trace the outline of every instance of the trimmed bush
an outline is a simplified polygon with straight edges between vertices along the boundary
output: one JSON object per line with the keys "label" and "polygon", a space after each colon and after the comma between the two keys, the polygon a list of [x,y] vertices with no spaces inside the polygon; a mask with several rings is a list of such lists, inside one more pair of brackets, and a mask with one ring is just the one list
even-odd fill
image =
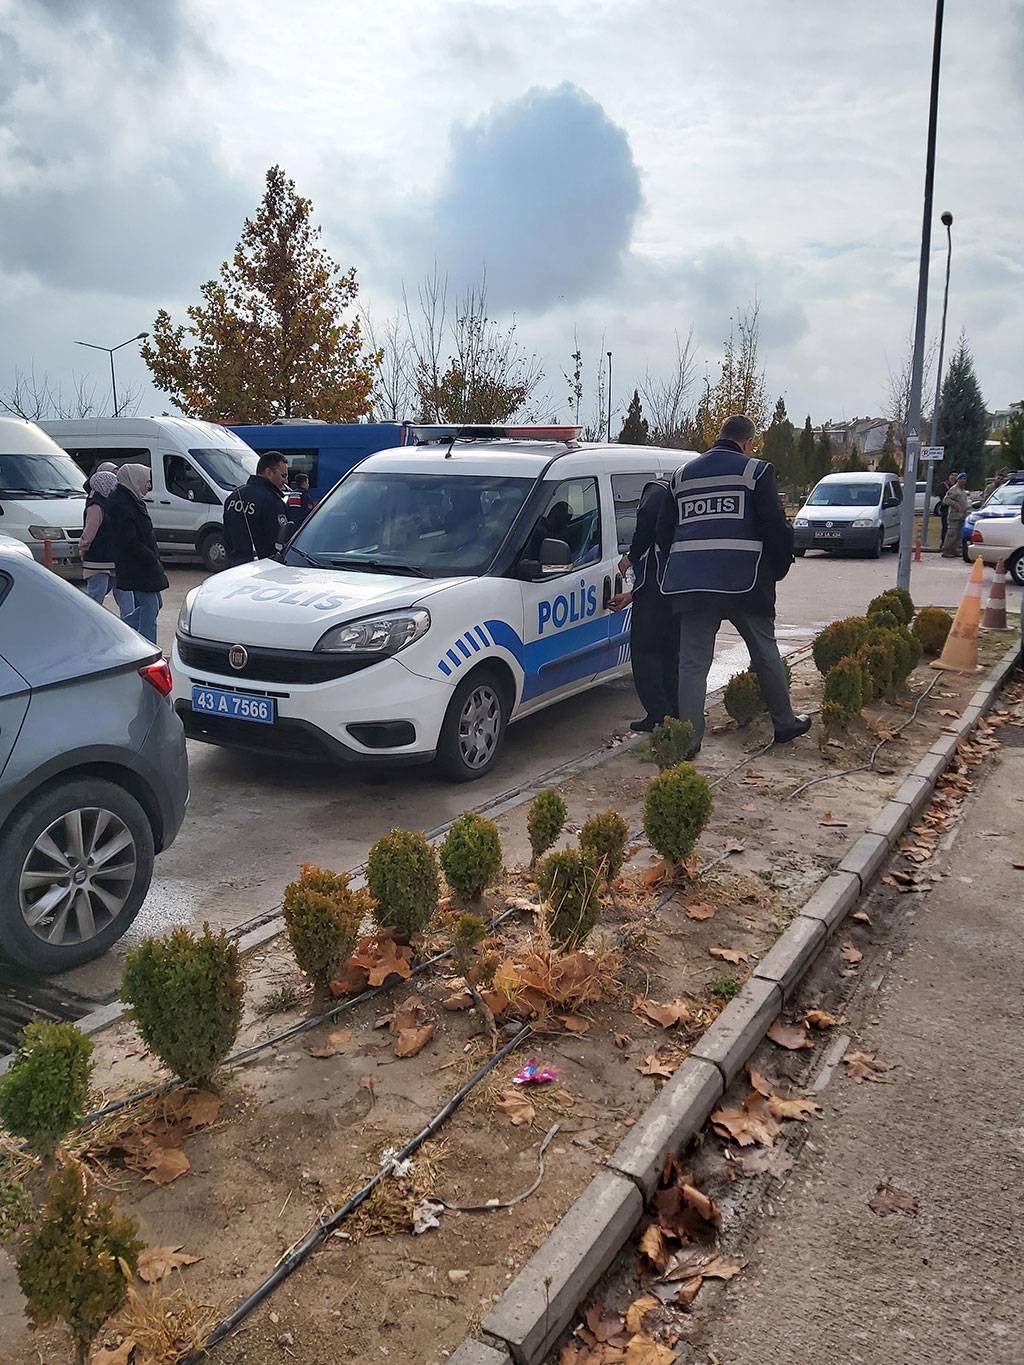
{"label": "trimmed bush", "polygon": [[567,816],[567,810],[563,799],[556,789],[550,788],[539,793],[530,804],[527,819],[527,827],[532,853],[531,867],[535,866],[538,859],[554,845],[563,830]]}
{"label": "trimmed bush", "polygon": [[406,941],[426,927],[436,910],[439,894],[439,875],[435,852],[423,834],[395,828],[379,838],[372,847],[368,856],[366,876],[368,888],[375,903],[373,915],[381,929],[393,929],[398,938]]}
{"label": "trimmed bush", "polygon": [[689,721],[669,716],[651,732],[650,745],[651,754],[660,772],[692,757],[695,749],[693,724]]}
{"label": "trimmed bush", "polygon": [[846,658],[837,663],[827,674],[825,679],[822,712],[827,729],[844,729],[860,714],[864,700],[864,681],[861,663],[855,658]]}
{"label": "trimmed bush", "polygon": [[338,976],[357,941],[361,920],[367,904],[365,897],[351,891],[347,874],[330,871],[308,863],[302,865],[299,878],[286,887],[283,895],[282,908],[289,941],[298,966],[312,982],[316,997],[322,995],[331,980]]}
{"label": "trimmed bush", "polygon": [[648,784],[644,812],[644,828],[650,843],[664,859],[675,863],[689,856],[709,819],[713,803],[710,788],[706,780],[692,764],[682,763],[660,775]]}
{"label": "trimmed bush", "polygon": [[855,653],[865,643],[869,627],[866,617],[850,617],[832,623],[821,631],[812,643],[812,651],[815,663],[820,673],[824,676],[841,660]]}
{"label": "trimmed bush", "polygon": [[725,689],[723,700],[726,711],[741,729],[746,727],[765,709],[757,676],[750,670],[732,676]]}
{"label": "trimmed bush", "polygon": [[583,825],[579,838],[580,850],[598,868],[603,870],[606,884],[610,886],[620,872],[625,859],[629,833],[626,823],[616,811],[610,810],[590,817]]}
{"label": "trimmed bush", "polygon": [[941,653],[954,620],[950,613],[937,606],[926,606],[918,612],[911,628],[913,633],[920,643],[924,654],[934,657]]}
{"label": "trimmed bush", "polygon": [[72,1023],[33,1021],[21,1032],[18,1048],[7,1074],[0,1081],[0,1119],[9,1132],[25,1139],[32,1151],[43,1158],[51,1156],[55,1148],[83,1117],[88,1100],[93,1044]]}
{"label": "trimmed bush", "polygon": [[207,1084],[235,1042],[242,1015],[244,989],[237,946],[222,931],[214,935],[207,923],[198,937],[181,927],[162,938],[145,938],[126,958],[121,997],[131,1006],[131,1015],[146,1045],[182,1080],[197,1085]]}
{"label": "trimmed bush", "polygon": [[135,1219],[118,1217],[110,1201],[98,1199],[83,1165],[70,1161],[51,1179],[48,1197],[39,1222],[17,1263],[18,1281],[26,1300],[26,1313],[34,1329],[46,1326],[58,1318],[68,1326],[74,1345],[76,1365],[87,1365],[90,1346],[106,1321],[123,1306],[143,1243],[138,1240]]}
{"label": "trimmed bush", "polygon": [[907,625],[912,621],[914,614],[914,606],[912,598],[906,590],[898,588],[890,588],[877,596],[869,603],[866,614],[870,617],[878,611],[889,611],[895,616],[900,624]]}
{"label": "trimmed bush", "polygon": [[495,823],[471,812],[466,812],[455,821],[440,847],[440,863],[449,884],[456,896],[464,902],[478,901],[486,887],[496,880],[502,870],[502,851],[498,829]]}
{"label": "trimmed bush", "polygon": [[893,643],[883,637],[892,632],[880,632],[874,636],[853,656],[862,668],[863,701],[868,701],[891,696],[895,687],[896,667],[896,651]]}
{"label": "trimmed bush", "polygon": [[581,849],[568,848],[548,854],[540,865],[538,872],[538,883],[546,902],[545,923],[549,934],[556,944],[566,950],[581,947],[597,922],[601,910],[597,892],[599,872]]}
{"label": "trimmed bush", "polygon": [[868,619],[872,629],[899,629],[903,623],[899,617],[887,608],[883,607],[870,613]]}

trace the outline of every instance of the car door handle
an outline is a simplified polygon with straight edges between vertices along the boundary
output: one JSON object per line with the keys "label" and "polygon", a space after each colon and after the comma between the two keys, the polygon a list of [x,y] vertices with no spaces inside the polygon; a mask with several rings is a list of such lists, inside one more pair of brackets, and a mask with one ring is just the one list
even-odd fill
{"label": "car door handle", "polygon": [[170,499],[161,499],[159,501],[160,505],[164,505],[168,506],[172,505]]}
{"label": "car door handle", "polygon": [[621,573],[616,572],[614,582],[615,595],[619,595],[623,590],[623,581]]}
{"label": "car door handle", "polygon": [[604,610],[608,609],[610,601],[612,597],[612,584],[610,576],[606,575],[603,582],[603,587],[602,606]]}

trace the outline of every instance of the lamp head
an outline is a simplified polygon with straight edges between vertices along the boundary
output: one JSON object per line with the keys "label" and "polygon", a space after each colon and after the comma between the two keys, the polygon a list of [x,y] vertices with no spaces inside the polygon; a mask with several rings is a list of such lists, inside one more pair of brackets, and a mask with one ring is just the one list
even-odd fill
{"label": "lamp head", "polygon": [[953,215],[948,211],[944,211],[941,216],[941,223],[948,228],[952,225],[953,219]]}

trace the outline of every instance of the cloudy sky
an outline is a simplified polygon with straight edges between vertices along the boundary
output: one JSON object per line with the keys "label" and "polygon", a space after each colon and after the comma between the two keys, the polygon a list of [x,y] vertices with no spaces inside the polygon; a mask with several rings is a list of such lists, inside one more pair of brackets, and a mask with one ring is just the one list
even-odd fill
{"label": "cloudy sky", "polygon": [[[64,381],[83,371],[104,385],[106,370],[75,339],[112,344],[150,325],[159,305],[179,315],[230,251],[272,161],[281,163],[315,205],[330,251],[358,271],[364,306],[382,318],[437,260],[457,283],[487,271],[492,311],[515,317],[522,342],[542,358],[553,410],[563,405],[574,326],[588,361],[614,350],[617,406],[647,367],[657,372],[691,326],[711,374],[731,315],[758,295],[768,389],[785,395],[792,416],[836,419],[880,411],[888,366],[901,363],[915,308],[933,0],[734,0],[728,5],[672,0],[0,0],[0,389],[10,385],[16,365]],[[966,327],[990,408],[1024,397],[1024,0],[948,0],[934,208],[955,213],[950,332]],[[143,412],[166,408],[129,347],[118,373],[144,385]],[[929,331],[937,331],[945,247],[936,230]]]}

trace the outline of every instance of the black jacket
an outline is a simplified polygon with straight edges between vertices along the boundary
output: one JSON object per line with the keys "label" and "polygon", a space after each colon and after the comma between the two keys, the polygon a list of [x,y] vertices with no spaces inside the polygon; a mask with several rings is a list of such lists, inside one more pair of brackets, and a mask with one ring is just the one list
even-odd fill
{"label": "black jacket", "polygon": [[103,523],[110,526],[117,587],[125,591],[161,592],[169,586],[158,552],[156,537],[149,514],[145,506],[127,487],[119,485],[107,501]]}
{"label": "black jacket", "polygon": [[634,573],[634,594],[661,595],[658,582],[659,567],[655,557],[657,553],[656,540],[659,521],[663,516],[674,517],[674,506],[669,487],[665,482],[653,481],[644,487],[637,511],[634,533],[627,554]]}
{"label": "black jacket", "polygon": [[112,564],[114,560],[114,544],[112,528],[108,515],[108,498],[95,492],[90,492],[86,499],[85,512],[95,505],[100,509],[101,521],[98,529],[82,561],[83,567],[88,568]]}
{"label": "black jacket", "polygon": [[261,475],[254,474],[225,501],[224,508],[224,531],[228,562],[231,567],[259,559],[272,557],[291,533],[284,494]]}

